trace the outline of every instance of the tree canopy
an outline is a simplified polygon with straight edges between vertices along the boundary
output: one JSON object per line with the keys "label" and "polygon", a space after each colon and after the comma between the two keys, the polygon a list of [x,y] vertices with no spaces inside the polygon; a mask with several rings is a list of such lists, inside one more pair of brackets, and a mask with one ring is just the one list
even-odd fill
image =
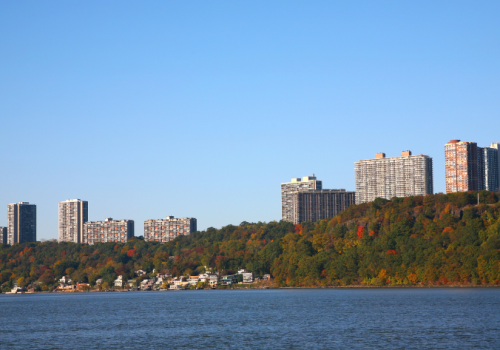
{"label": "tree canopy", "polygon": [[99,243],[94,245],[48,242],[26,243],[12,246],[0,245],[0,283],[4,292],[15,283],[23,287],[38,281],[48,290],[63,276],[69,275],[74,282],[89,282],[92,286],[99,277],[110,286],[119,274],[125,279],[133,278],[136,270],[167,272],[175,276],[197,274],[205,271],[205,266],[226,274],[245,268],[258,276],[272,274],[278,286],[394,285],[498,284],[500,280],[500,206],[496,192],[475,192],[395,198],[391,200],[377,199],[373,202],[352,206],[331,219],[294,225],[288,222],[253,223],[243,222],[239,226],[229,225],[219,229],[212,228],[181,237],[167,243],[146,242],[135,237],[126,243]]}

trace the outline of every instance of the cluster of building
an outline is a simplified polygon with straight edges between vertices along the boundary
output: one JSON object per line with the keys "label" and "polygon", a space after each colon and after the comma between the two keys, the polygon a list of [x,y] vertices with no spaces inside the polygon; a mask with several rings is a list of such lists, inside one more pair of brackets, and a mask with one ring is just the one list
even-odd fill
{"label": "cluster of building", "polygon": [[[271,281],[271,275],[267,274],[260,278],[255,278],[253,273],[243,269],[239,270],[236,274],[230,275],[222,275],[217,272],[213,272],[207,268],[207,272],[200,275],[173,277],[169,274],[156,274],[156,277],[151,277],[144,279],[139,283],[135,280],[128,280],[125,283],[120,275],[114,282],[114,287],[125,288],[123,287],[134,288],[138,288],[144,290],[158,289],[167,286],[171,290],[181,290],[199,286],[200,283],[207,284],[210,288],[215,288],[218,286],[230,286],[239,283],[257,283],[262,281],[266,282]],[[136,272],[136,275],[140,276],[140,272],[145,273],[145,272],[141,270]]]}
{"label": "cluster of building", "polygon": [[[401,157],[386,157],[386,153],[377,153],[374,159],[359,160],[355,165],[355,191],[337,190],[326,190],[322,188],[322,182],[313,175],[301,178],[294,178],[289,182],[281,184],[282,219],[297,224],[306,221],[316,221],[333,217],[353,204],[360,204],[370,202],[377,198],[384,198],[389,200],[395,197],[403,197],[425,195],[434,193],[433,178],[433,159],[427,155],[413,155],[410,150],[401,152]],[[493,143],[488,147],[478,147],[476,142],[465,142],[458,140],[452,140],[445,145],[446,187],[446,193],[483,190],[494,191],[500,190],[500,143]]]}
{"label": "cluster of building", "polygon": [[282,220],[289,221],[298,224],[305,221],[317,221],[335,216],[341,211],[355,203],[355,192],[350,192],[343,189],[332,189],[330,190],[322,188],[322,181],[318,180],[314,175],[301,178],[292,178],[291,182],[283,183],[281,185]]}
{"label": "cluster of building", "polygon": [[[181,290],[199,286],[200,282],[212,288],[219,286],[228,286],[239,283],[250,283],[267,282],[271,281],[271,275],[267,274],[260,278],[255,278],[252,272],[242,269],[235,274],[231,275],[222,275],[217,272],[212,272],[209,268],[206,272],[199,275],[174,277],[170,274],[156,273],[154,269],[150,274],[143,270],[139,270],[135,271],[136,278],[126,280],[123,275],[118,276],[113,282],[113,288],[128,289],[153,290],[169,288],[171,290]],[[79,285],[89,286],[88,283],[75,285],[69,276],[63,276],[58,282],[56,290],[64,292],[78,290]],[[99,279],[95,281],[97,286],[102,286],[103,280]]]}
{"label": "cluster of building", "polygon": [[489,147],[478,147],[476,142],[468,142],[457,140],[452,140],[445,145],[446,188],[447,193],[483,190],[494,191],[498,191],[500,186],[500,143],[491,143]]}
{"label": "cluster of building", "polygon": [[[377,198],[391,199],[395,197],[403,197],[425,195],[434,193],[433,178],[433,159],[427,155],[413,155],[410,150],[402,152],[400,157],[386,157],[385,153],[377,153],[374,159],[359,160],[355,165],[355,191],[347,191],[343,189],[323,189],[322,182],[313,175],[300,178],[294,178],[289,182],[281,184],[281,199],[282,219],[297,224],[307,221],[313,222],[333,217],[353,204],[360,204],[372,201]],[[500,143],[493,143],[488,147],[478,147],[477,143],[457,140],[452,140],[445,145],[446,193],[483,190],[496,191],[500,190]],[[134,236],[134,220],[115,220],[108,218],[102,221],[88,221],[88,202],[77,199],[70,199],[59,203],[59,226],[58,241],[91,244],[102,242],[125,242]],[[0,227],[0,243],[11,245],[17,243],[32,242],[36,241],[36,205],[24,202],[8,205],[8,227]],[[144,221],[144,240],[164,243],[176,238],[197,231],[197,220],[193,218],[176,218],[169,216],[164,219],[148,220]]]}
{"label": "cluster of building", "polygon": [[[59,203],[58,241],[88,244],[111,242],[126,242],[134,236],[134,220],[115,220],[108,218],[102,221],[88,221],[88,201],[77,199],[69,199]],[[0,243],[12,245],[16,243],[36,242],[36,205],[25,202],[8,204],[8,227],[0,227]],[[187,235],[197,231],[197,220],[193,218],[176,218],[169,216],[165,219],[144,221],[144,241],[168,242],[181,235]]]}

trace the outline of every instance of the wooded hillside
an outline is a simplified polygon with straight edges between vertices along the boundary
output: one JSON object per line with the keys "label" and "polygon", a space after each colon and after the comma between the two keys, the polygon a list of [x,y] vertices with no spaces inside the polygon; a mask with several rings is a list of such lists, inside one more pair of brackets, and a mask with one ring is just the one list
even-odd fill
{"label": "wooded hillside", "polygon": [[110,283],[120,274],[127,279],[134,277],[134,271],[140,269],[168,272],[176,276],[197,274],[204,271],[204,266],[209,266],[226,275],[244,267],[258,276],[268,273],[272,274],[277,285],[284,286],[387,285],[442,284],[498,284],[500,280],[500,204],[496,193],[483,191],[479,195],[481,204],[477,205],[477,192],[429,195],[424,197],[395,198],[391,201],[378,199],[371,203],[352,206],[337,217],[315,223],[308,222],[295,226],[288,222],[252,223],[243,222],[238,226],[230,225],[217,230],[212,228],[162,244],[145,242],[138,238],[124,244],[106,243],[91,246],[71,243],[43,242],[0,247],[0,282],[4,292],[16,282],[22,287],[36,281],[42,282],[43,290],[49,290],[62,275],[70,275],[75,282],[89,282],[93,285],[98,277]]}

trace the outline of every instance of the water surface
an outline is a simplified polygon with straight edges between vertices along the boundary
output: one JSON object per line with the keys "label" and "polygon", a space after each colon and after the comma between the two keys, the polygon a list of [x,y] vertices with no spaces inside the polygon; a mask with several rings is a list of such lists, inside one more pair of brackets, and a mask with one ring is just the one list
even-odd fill
{"label": "water surface", "polygon": [[385,289],[318,289],[195,291],[57,294],[0,295],[0,349],[143,349],[198,349],[207,348],[230,349],[336,349],[356,348],[403,349],[468,349],[472,348],[495,349],[500,348],[500,289],[493,288]]}

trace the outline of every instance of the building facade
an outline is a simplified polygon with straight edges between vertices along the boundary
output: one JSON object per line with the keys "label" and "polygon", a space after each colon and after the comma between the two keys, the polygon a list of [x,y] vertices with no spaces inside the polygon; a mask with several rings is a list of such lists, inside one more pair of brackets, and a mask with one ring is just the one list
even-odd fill
{"label": "building facade", "polygon": [[59,215],[59,219],[58,242],[66,242],[83,243],[84,239],[83,240],[84,229],[83,227],[84,223],[88,221],[88,202],[77,199],[70,199],[59,203],[58,211]]}
{"label": "building facade", "polygon": [[130,238],[134,237],[134,220],[114,220],[111,218],[107,218],[103,221],[89,222],[84,223],[83,243],[88,244],[112,242],[127,242]]}
{"label": "building facade", "polygon": [[477,144],[474,142],[465,142],[458,140],[452,140],[445,145],[445,160],[446,182],[446,192],[449,193],[471,191],[475,191],[479,189],[478,159],[478,153]]}
{"label": "building facade", "polygon": [[479,184],[478,189],[481,190],[496,191],[500,188],[499,169],[499,154],[498,143],[493,143],[488,147],[478,147],[478,178]]}
{"label": "building facade", "polygon": [[432,194],[433,192],[433,165],[432,158],[426,155],[412,155],[411,151],[403,151],[400,157],[394,157],[386,158],[385,153],[377,153],[375,159],[361,160],[355,163],[356,200],[356,204],[370,202],[379,197],[390,200],[394,197],[403,197]]}
{"label": "building facade", "polygon": [[175,218],[172,216],[168,216],[164,219],[152,220],[146,220],[144,223],[144,240],[147,241],[166,242],[174,240],[177,236],[188,235],[197,231],[197,219],[193,218]]}
{"label": "building facade", "polygon": [[8,204],[8,219],[7,242],[10,246],[16,243],[32,242],[36,242],[36,205],[25,202],[18,202],[20,203]]}
{"label": "building facade", "polygon": [[0,227],[0,243],[3,244],[7,244],[7,227]]}
{"label": "building facade", "polygon": [[348,208],[350,205],[355,204],[355,192],[351,191],[346,191],[343,189],[338,190],[311,190],[292,193],[292,222],[295,224],[299,224],[306,221],[316,222],[317,221],[331,218],[337,215],[342,211]]}
{"label": "building facade", "polygon": [[500,164],[499,143],[491,143],[490,147],[478,147],[476,142],[468,142],[457,140],[452,140],[445,145],[446,186],[447,193],[484,190],[495,191],[499,189],[500,185]]}
{"label": "building facade", "polygon": [[498,142],[493,142],[490,144],[490,148],[495,149],[497,152],[497,161],[498,165],[497,170],[497,186],[495,190],[496,191],[500,191],[500,143]]}
{"label": "building facade", "polygon": [[301,178],[292,178],[290,182],[281,184],[281,192],[282,220],[293,222],[293,199],[292,197],[293,193],[298,192],[310,190],[322,190],[322,181],[316,179],[313,173],[313,176],[308,176]]}

